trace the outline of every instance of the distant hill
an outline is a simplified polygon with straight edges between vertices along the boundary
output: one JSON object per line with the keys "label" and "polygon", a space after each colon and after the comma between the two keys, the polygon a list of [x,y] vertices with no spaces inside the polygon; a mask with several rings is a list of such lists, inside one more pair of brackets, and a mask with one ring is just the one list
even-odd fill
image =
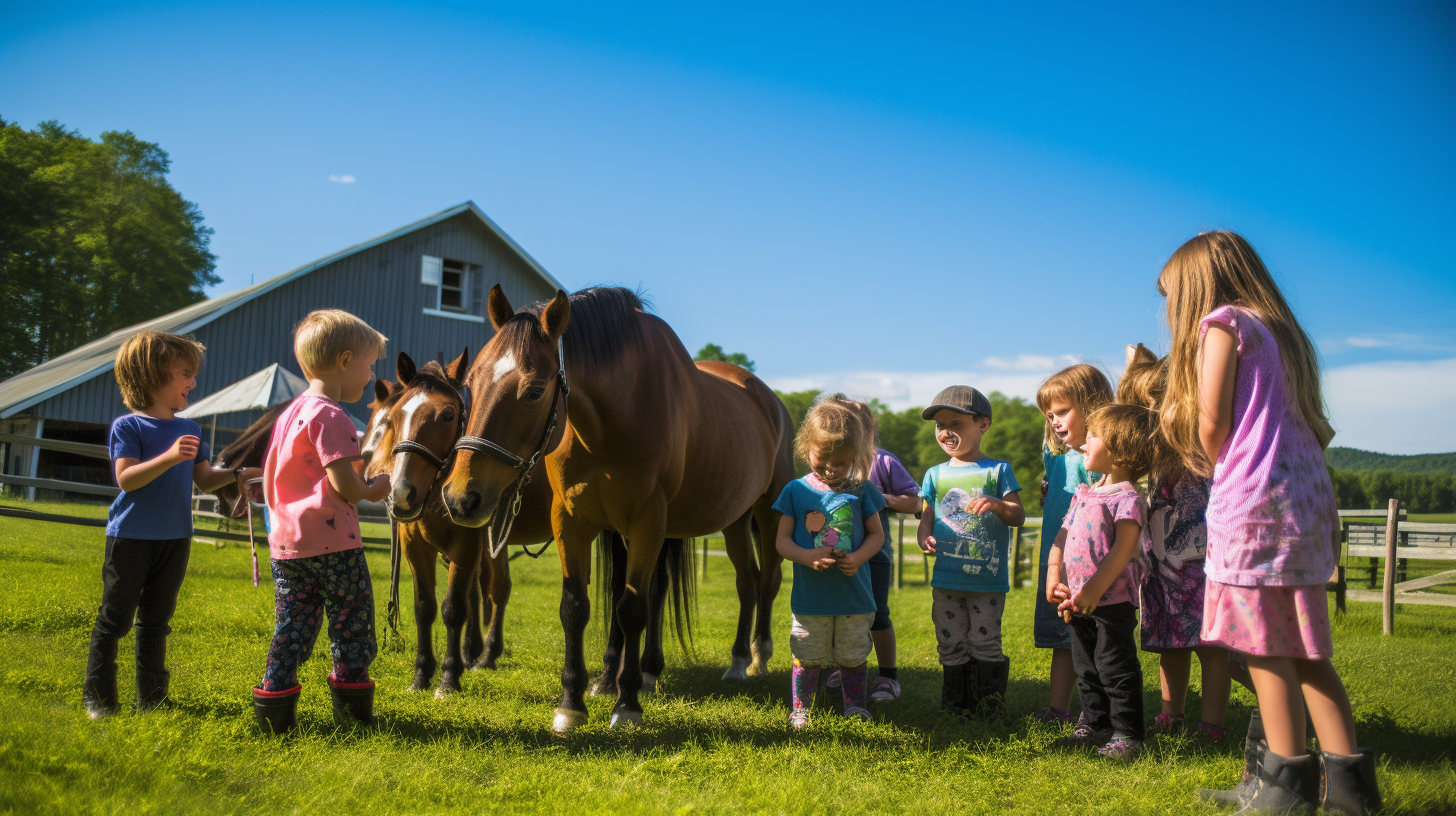
{"label": "distant hill", "polygon": [[1433,473],[1456,474],[1456,452],[1410,455],[1396,455],[1372,452],[1342,447],[1331,447],[1325,451],[1326,464],[1337,470],[1352,471],[1369,471],[1386,470],[1402,473]]}

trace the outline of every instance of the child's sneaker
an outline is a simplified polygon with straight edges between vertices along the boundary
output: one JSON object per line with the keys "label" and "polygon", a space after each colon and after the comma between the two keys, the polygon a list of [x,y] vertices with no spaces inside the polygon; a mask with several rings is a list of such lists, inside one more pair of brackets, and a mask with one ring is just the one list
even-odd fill
{"label": "child's sneaker", "polygon": [[868,722],[872,721],[872,715],[867,709],[857,706],[847,706],[844,711],[844,717],[851,719],[857,719],[864,722]]}
{"label": "child's sneaker", "polygon": [[1067,749],[1088,748],[1102,748],[1112,737],[1112,729],[1102,730],[1093,729],[1084,717],[1079,719],[1070,736],[1059,738],[1051,743],[1051,747]]}
{"label": "child's sneaker", "polygon": [[825,680],[826,687],[832,690],[840,689],[841,681],[839,669],[836,668],[829,672]]}
{"label": "child's sneaker", "polygon": [[795,730],[800,730],[808,726],[810,722],[810,716],[808,708],[795,708],[791,713],[789,720],[790,727]]}
{"label": "child's sneaker", "polygon": [[1184,715],[1174,715],[1158,714],[1153,722],[1147,729],[1148,735],[1165,735],[1182,733],[1186,728]]}
{"label": "child's sneaker", "polygon": [[1202,721],[1199,721],[1193,733],[1193,740],[1200,745],[1214,746],[1220,744],[1226,733],[1226,728]]}
{"label": "child's sneaker", "polygon": [[1096,750],[1098,754],[1109,759],[1119,761],[1130,761],[1136,758],[1143,750],[1143,745],[1141,741],[1131,737],[1115,737]]}
{"label": "child's sneaker", "polygon": [[876,678],[869,695],[870,699],[876,702],[884,702],[896,700],[901,694],[900,684],[895,680],[881,676]]}
{"label": "child's sneaker", "polygon": [[1071,723],[1073,719],[1071,712],[1062,710],[1047,706],[1036,712],[1031,716],[1039,722],[1059,725]]}

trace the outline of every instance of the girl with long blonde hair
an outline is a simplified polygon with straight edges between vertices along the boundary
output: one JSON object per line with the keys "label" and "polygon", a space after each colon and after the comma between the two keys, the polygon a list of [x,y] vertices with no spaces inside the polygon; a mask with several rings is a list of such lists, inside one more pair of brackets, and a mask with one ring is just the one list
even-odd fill
{"label": "girl with long blonde hair", "polygon": [[[1372,753],[1358,749],[1349,697],[1330,660],[1333,647],[1324,583],[1334,569],[1339,527],[1335,497],[1321,451],[1333,436],[1323,405],[1316,352],[1259,256],[1242,236],[1217,230],[1193,237],[1173,254],[1158,277],[1158,289],[1166,298],[1171,340],[1168,382],[1160,419],[1164,436],[1191,473],[1211,477],[1202,641],[1247,655],[1268,745],[1246,767],[1246,779],[1234,791],[1205,793],[1214,799],[1237,795],[1246,812],[1293,812],[1316,807],[1358,815],[1380,806]],[[1305,712],[1311,717],[1323,752],[1320,758],[1306,753]]]}

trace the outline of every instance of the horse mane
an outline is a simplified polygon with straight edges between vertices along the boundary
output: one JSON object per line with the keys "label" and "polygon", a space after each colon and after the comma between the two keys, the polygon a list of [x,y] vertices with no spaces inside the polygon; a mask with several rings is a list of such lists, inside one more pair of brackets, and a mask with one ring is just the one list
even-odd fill
{"label": "horse mane", "polygon": [[[640,346],[644,340],[637,314],[651,308],[641,294],[622,287],[589,287],[569,295],[570,315],[567,329],[563,338],[563,348],[566,361],[573,367],[584,365],[592,370],[611,367],[630,349]],[[545,335],[538,319],[550,301],[539,301],[523,307],[499,329],[507,349],[523,353],[531,340],[544,341]]]}
{"label": "horse mane", "polygon": [[428,392],[439,393],[455,397],[463,402],[463,392],[449,378],[446,374],[444,368],[439,362],[431,360],[418,368],[405,390],[417,388]]}
{"label": "horse mane", "polygon": [[291,400],[268,408],[259,419],[251,425],[236,439],[224,447],[216,458],[222,467],[234,467],[238,464],[237,459],[246,455],[261,443],[266,446],[269,441],[278,416],[291,404]]}

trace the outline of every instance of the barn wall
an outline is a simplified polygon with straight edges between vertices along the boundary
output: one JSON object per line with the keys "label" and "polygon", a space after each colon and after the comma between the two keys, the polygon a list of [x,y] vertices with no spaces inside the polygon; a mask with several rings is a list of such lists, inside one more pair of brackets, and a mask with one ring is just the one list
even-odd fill
{"label": "barn wall", "polygon": [[[292,329],[311,309],[340,308],[357,315],[390,338],[385,357],[375,365],[376,376],[395,378],[395,354],[403,349],[419,364],[442,355],[448,362],[468,346],[472,357],[494,333],[488,322],[470,322],[422,313],[435,305],[434,288],[420,283],[421,258],[428,255],[479,265],[484,290],[498,282],[512,303],[518,305],[550,297],[555,291],[472,213],[463,214],[346,257],[253,299],[194,331],[194,336],[207,347],[207,355],[193,395],[197,400],[276,361],[296,374],[302,374],[292,353]],[[33,407],[35,416],[104,425],[129,410],[122,404],[113,373],[108,371]],[[361,402],[345,407],[363,420],[372,388]]]}

